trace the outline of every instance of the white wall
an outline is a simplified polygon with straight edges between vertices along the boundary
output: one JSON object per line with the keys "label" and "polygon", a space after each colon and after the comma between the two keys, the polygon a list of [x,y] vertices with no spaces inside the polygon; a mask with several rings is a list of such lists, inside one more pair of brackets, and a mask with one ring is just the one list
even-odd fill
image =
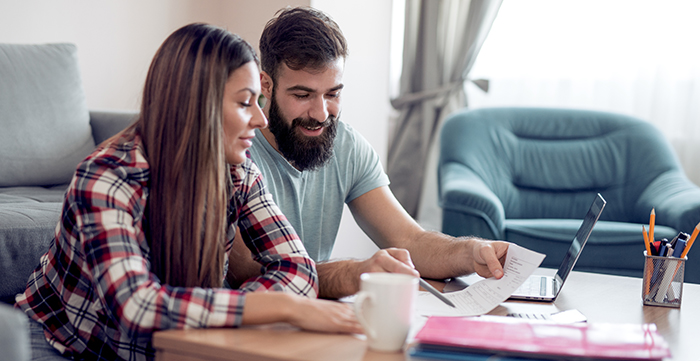
{"label": "white wall", "polygon": [[247,0],[99,0],[30,0],[24,1],[0,0],[0,42],[13,43],[32,43],[71,42],[77,45],[80,64],[88,106],[92,109],[138,109],[140,102],[140,96],[149,64],[159,45],[175,29],[192,22],[205,22],[224,27],[248,40],[256,49],[261,30],[278,9],[287,5],[309,5],[309,0],[267,0],[263,1]]}
{"label": "white wall", "polygon": [[[358,0],[349,1],[325,0],[311,0],[311,6],[326,12],[338,23],[348,42],[350,54],[346,62],[344,77],[342,120],[351,125],[367,138],[379,155],[386,166],[388,142],[388,121],[391,111],[389,100],[389,71],[392,7],[392,0]],[[343,258],[348,257],[365,258],[371,255],[378,249],[356,224],[346,205],[336,245],[332,254],[332,258]]]}
{"label": "white wall", "polygon": [[[387,127],[390,110],[389,101],[389,59],[392,0],[362,0],[344,1],[322,0],[263,0],[99,0],[28,0],[24,1],[0,0],[0,42],[21,43],[71,42],[77,45],[80,64],[88,105],[92,109],[138,109],[144,79],[152,57],[160,44],[171,32],[183,25],[197,21],[210,23],[224,27],[248,40],[257,49],[259,36],[266,22],[281,8],[287,5],[310,5],[328,13],[340,26],[349,42],[350,56],[347,60],[344,81],[342,119],[360,131],[376,149],[385,165],[387,153]],[[374,253],[376,247],[355,223],[346,207],[333,257],[366,257]]]}

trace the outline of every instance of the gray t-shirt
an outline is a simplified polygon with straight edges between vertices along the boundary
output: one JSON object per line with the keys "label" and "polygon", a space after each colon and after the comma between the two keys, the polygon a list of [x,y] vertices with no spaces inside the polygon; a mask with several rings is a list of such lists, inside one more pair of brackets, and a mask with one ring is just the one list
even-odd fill
{"label": "gray t-shirt", "polygon": [[321,169],[301,172],[288,163],[269,143],[257,129],[250,152],[251,157],[263,174],[264,181],[282,212],[288,219],[304,244],[311,258],[316,262],[328,260],[330,256],[335,242],[343,211],[343,204],[351,201],[369,191],[389,184],[389,179],[383,169],[378,156],[364,137],[346,123],[339,121],[332,157]]}

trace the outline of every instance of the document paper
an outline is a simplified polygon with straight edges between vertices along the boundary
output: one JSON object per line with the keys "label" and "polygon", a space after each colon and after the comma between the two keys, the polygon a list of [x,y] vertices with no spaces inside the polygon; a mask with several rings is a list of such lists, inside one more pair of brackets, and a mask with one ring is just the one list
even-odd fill
{"label": "document paper", "polygon": [[428,292],[419,292],[416,305],[416,311],[422,316],[473,316],[486,314],[508,298],[539,266],[546,255],[526,249],[515,244],[510,244],[508,250],[504,267],[504,276],[498,280],[494,278],[483,279],[460,291],[449,293],[444,293],[444,296],[454,303],[456,308],[448,306]]}

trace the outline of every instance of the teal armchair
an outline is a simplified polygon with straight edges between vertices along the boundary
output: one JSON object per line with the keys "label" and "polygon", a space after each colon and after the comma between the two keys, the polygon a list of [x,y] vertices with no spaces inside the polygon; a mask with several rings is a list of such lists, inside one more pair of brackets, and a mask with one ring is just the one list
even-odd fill
{"label": "teal armchair", "polygon": [[[648,225],[651,208],[656,210],[655,239],[672,238],[681,230],[690,234],[700,219],[700,188],[687,179],[672,149],[661,133],[650,124],[628,116],[594,111],[536,108],[492,108],[457,111],[447,119],[441,132],[440,155],[438,170],[439,201],[443,211],[443,232],[455,236],[471,235],[491,239],[506,240],[548,255],[541,266],[557,268],[596,193],[601,193],[608,203],[576,266],[576,270],[641,277],[644,263],[643,256],[642,225]],[[690,251],[686,265],[685,282],[700,283],[700,245]]]}

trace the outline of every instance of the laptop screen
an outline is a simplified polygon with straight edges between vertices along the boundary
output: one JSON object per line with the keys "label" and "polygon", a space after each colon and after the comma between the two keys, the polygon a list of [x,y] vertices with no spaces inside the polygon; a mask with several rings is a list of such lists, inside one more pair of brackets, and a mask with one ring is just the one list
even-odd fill
{"label": "laptop screen", "polygon": [[567,277],[574,266],[581,253],[581,252],[591,233],[593,228],[606,204],[606,202],[600,194],[597,194],[595,199],[584,218],[581,226],[578,230],[571,245],[566,254],[555,276],[555,283],[558,287],[554,290],[554,294],[558,294],[562,284]]}

